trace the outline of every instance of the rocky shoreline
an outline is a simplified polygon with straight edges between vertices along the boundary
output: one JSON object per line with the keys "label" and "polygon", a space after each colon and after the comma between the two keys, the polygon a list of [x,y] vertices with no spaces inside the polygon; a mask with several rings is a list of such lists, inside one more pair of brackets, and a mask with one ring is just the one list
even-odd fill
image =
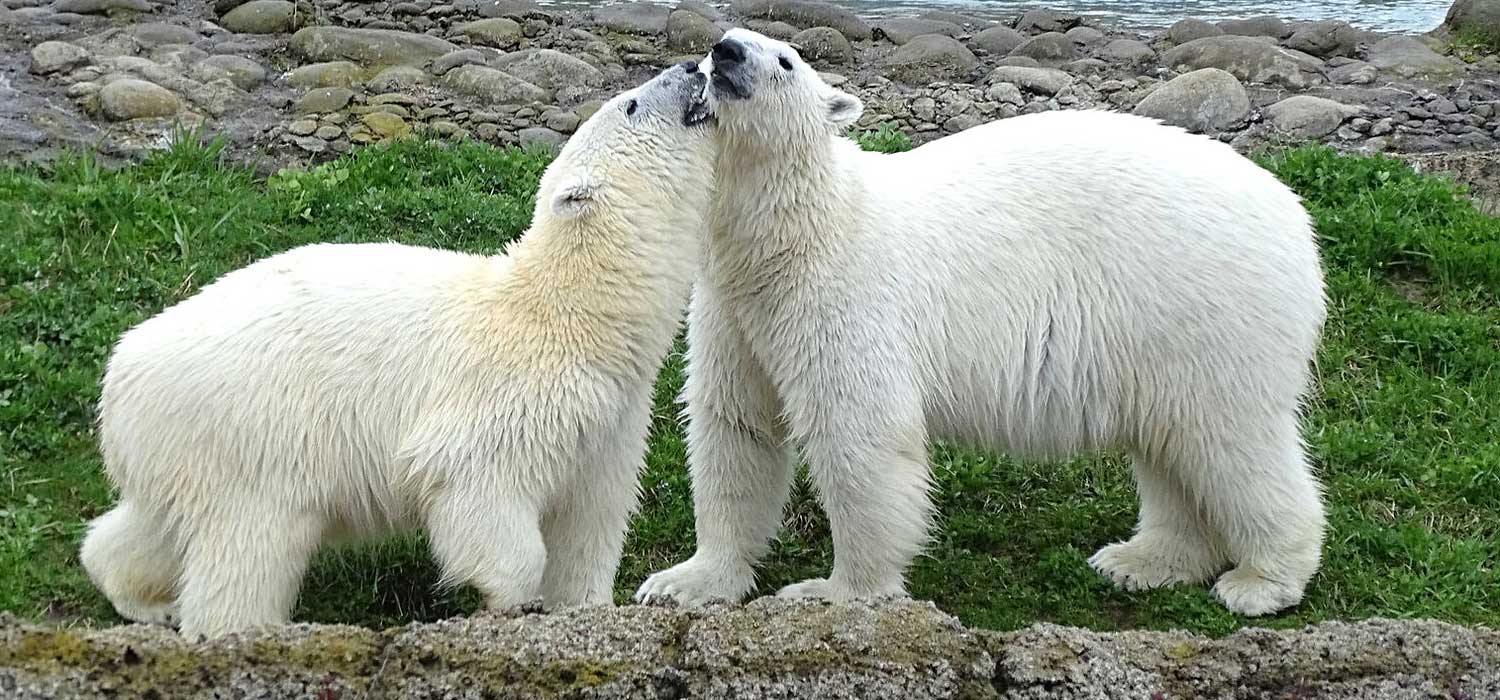
{"label": "rocky shoreline", "polygon": [[1486,0],[1460,0],[1449,20],[1462,31],[1416,36],[1369,33],[1340,22],[1293,23],[1270,17],[1211,23],[1186,18],[1164,31],[1142,32],[1104,26],[1084,17],[1035,8],[1005,24],[944,12],[871,22],[833,5],[807,0],[738,0],[721,7],[694,0],[675,4],[617,3],[573,11],[542,8],[530,0],[214,0],[0,0],[0,157],[9,162],[47,158],[65,148],[84,147],[125,159],[162,145],[184,124],[225,136],[231,153],[272,166],[297,165],[333,157],[360,145],[417,134],[501,144],[558,144],[608,96],[675,61],[702,55],[726,27],[743,26],[795,42],[827,79],[867,101],[861,129],[890,124],[921,142],[999,118],[1050,110],[1104,108],[1147,114],[1222,139],[1244,150],[1282,142],[1320,141],[1351,151],[1413,153],[1480,151],[1500,147],[1500,57],[1466,39],[1465,11],[1485,22]]}

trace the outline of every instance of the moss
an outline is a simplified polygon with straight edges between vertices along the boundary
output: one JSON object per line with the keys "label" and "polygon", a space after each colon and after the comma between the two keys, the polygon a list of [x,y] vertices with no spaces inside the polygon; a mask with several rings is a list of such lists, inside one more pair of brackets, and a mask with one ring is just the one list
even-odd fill
{"label": "moss", "polygon": [[0,648],[0,666],[19,668],[40,675],[56,674],[64,669],[94,666],[94,647],[78,633],[66,630],[50,631],[20,632],[19,638]]}

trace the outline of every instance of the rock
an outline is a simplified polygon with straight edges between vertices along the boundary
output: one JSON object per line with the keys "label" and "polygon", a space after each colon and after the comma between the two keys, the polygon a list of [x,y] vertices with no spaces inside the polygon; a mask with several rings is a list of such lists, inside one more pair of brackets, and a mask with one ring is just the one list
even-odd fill
{"label": "rock", "polygon": [[1081,19],[1078,15],[1058,12],[1046,9],[1031,9],[1022,14],[1014,26],[1017,31],[1031,34],[1057,32],[1065,32],[1079,24]]}
{"label": "rock", "polygon": [[1307,95],[1296,95],[1282,100],[1267,108],[1266,112],[1272,124],[1279,130],[1296,137],[1310,139],[1320,138],[1334,132],[1346,118],[1359,113],[1361,108],[1348,106],[1329,99]]}
{"label": "rock", "polygon": [[1057,32],[1050,32],[1037,35],[1031,38],[1011,52],[1011,55],[1031,57],[1041,62],[1061,62],[1074,59],[1076,55],[1074,45],[1064,34]]}
{"label": "rock", "polygon": [[453,34],[466,37],[475,44],[508,50],[516,47],[523,38],[522,26],[510,18],[498,17],[465,23],[454,28]]}
{"label": "rock", "polygon": [[765,20],[750,20],[744,23],[746,27],[771,38],[783,41],[787,41],[801,31],[799,28],[785,22]]}
{"label": "rock", "polygon": [[1153,118],[1199,133],[1213,133],[1225,130],[1243,121],[1248,114],[1250,105],[1247,93],[1240,81],[1226,71],[1215,68],[1204,68],[1181,75],[1159,86],[1136,105],[1134,114]]}
{"label": "rock", "polygon": [[802,31],[792,37],[790,42],[801,47],[800,54],[805,60],[842,64],[852,63],[854,59],[854,50],[847,38],[836,30],[828,27],[817,27]]}
{"label": "rock", "polygon": [[156,118],[173,116],[180,110],[180,102],[177,96],[167,89],[147,81],[130,78],[124,78],[108,83],[98,93],[99,106],[105,117],[114,121],[122,121],[140,118]]}
{"label": "rock", "polygon": [[978,64],[978,60],[971,52],[955,39],[942,35],[933,34],[917,37],[899,48],[886,64],[890,77],[911,84],[924,84],[939,80],[964,80]]}
{"label": "rock", "polygon": [[287,132],[297,136],[305,136],[312,135],[317,129],[319,125],[315,120],[309,119],[303,119],[294,121],[287,126]]}
{"label": "rock", "polygon": [[1071,29],[1065,32],[1065,36],[1076,46],[1083,47],[1091,46],[1104,40],[1105,36],[1102,32],[1091,27],[1079,26]]}
{"label": "rock", "polygon": [[1217,26],[1203,20],[1188,18],[1176,22],[1168,29],[1167,34],[1168,39],[1175,44],[1184,44],[1198,39],[1223,35],[1224,31]]}
{"label": "rock", "polygon": [[475,64],[480,65],[486,64],[486,57],[479,51],[472,49],[463,49],[445,54],[431,62],[430,71],[435,75],[441,76],[456,66]]}
{"label": "rock", "polygon": [[989,87],[985,93],[986,99],[996,102],[1013,105],[1018,107],[1023,105],[1027,102],[1016,85],[1005,82],[997,82]]}
{"label": "rock", "polygon": [[1352,61],[1329,69],[1328,74],[1330,81],[1337,84],[1363,85],[1373,83],[1378,76],[1378,69],[1374,66],[1363,61]]}
{"label": "rock", "polygon": [[154,5],[146,0],[56,0],[52,5],[52,9],[58,13],[87,14],[114,14],[124,12],[149,12],[154,9]]}
{"label": "rock", "polygon": [[1094,58],[1084,58],[1062,64],[1061,68],[1067,72],[1076,75],[1086,75],[1105,74],[1110,68],[1110,64],[1100,59]]}
{"label": "rock", "polygon": [[339,138],[344,135],[343,129],[337,126],[331,125],[325,125],[315,129],[314,136],[325,141],[330,141]]}
{"label": "rock", "polygon": [[992,21],[960,13],[937,10],[928,10],[921,13],[918,17],[922,19],[928,19],[956,24],[967,29],[980,30],[996,25]]}
{"label": "rock", "polygon": [[567,137],[549,128],[534,127],[521,130],[517,132],[518,141],[524,147],[543,147],[553,149],[559,148],[566,142]]}
{"label": "rock", "polygon": [[1450,77],[1462,71],[1462,65],[1437,53],[1417,39],[1407,36],[1390,36],[1373,45],[1368,52],[1368,61],[1380,70],[1402,78],[1413,78],[1436,79]]}
{"label": "rock", "polygon": [[398,139],[407,136],[411,130],[405,120],[398,116],[385,112],[372,112],[362,116],[360,120],[369,130],[384,139]]}
{"label": "rock", "polygon": [[676,6],[676,10],[692,12],[699,15],[712,22],[720,22],[725,20],[723,13],[713,6],[699,0],[683,0]]}
{"label": "rock", "polygon": [[601,6],[593,10],[592,16],[595,23],[611,31],[641,35],[658,35],[666,33],[670,9],[661,5],[644,2],[621,2]]}
{"label": "rock", "polygon": [[706,54],[725,32],[702,14],[686,10],[676,10],[669,15],[666,27],[667,45],[671,50],[693,54]]}
{"label": "rock", "polygon": [[970,39],[970,43],[992,55],[999,56],[1008,55],[1027,40],[1026,36],[1009,27],[995,26],[979,32]]}
{"label": "rock", "polygon": [[1178,70],[1188,69],[1219,68],[1246,82],[1274,84],[1293,89],[1302,89],[1323,82],[1320,64],[1317,60],[1300,53],[1287,50],[1258,38],[1234,35],[1228,35],[1194,40],[1167,51],[1162,57],[1165,64]]}
{"label": "rock", "polygon": [[915,18],[898,18],[876,22],[872,30],[873,36],[877,39],[884,38],[898,45],[904,45],[915,37],[930,34],[940,34],[955,38],[963,34],[963,28],[958,25],[947,22]]}
{"label": "rock", "polygon": [[1033,58],[1026,56],[1011,55],[999,60],[998,65],[1003,66],[1040,67],[1040,62]]}
{"label": "rock", "polygon": [[578,115],[569,111],[556,111],[547,115],[543,120],[546,127],[562,134],[572,134],[576,129],[581,121]]}
{"label": "rock", "polygon": [[348,105],[352,99],[353,93],[350,89],[339,87],[315,88],[300,98],[294,106],[294,112],[299,114],[332,112],[342,109]]}
{"label": "rock", "polygon": [[740,16],[761,19],[787,22],[801,28],[824,26],[834,28],[851,40],[869,40],[872,36],[872,27],[851,11],[823,2],[812,0],[734,0],[733,8]]}
{"label": "rock", "polygon": [[263,83],[266,77],[266,71],[258,62],[242,56],[230,55],[218,55],[208,57],[193,65],[192,70],[194,77],[201,82],[207,82],[217,79],[226,79],[242,90],[251,90]]}
{"label": "rock", "polygon": [[414,66],[402,66],[398,65],[385,68],[368,81],[367,86],[372,90],[386,92],[409,89],[417,85],[426,83],[428,74],[421,69]]}
{"label": "rock", "polygon": [[1217,25],[1225,34],[1232,35],[1255,37],[1272,37],[1278,39],[1287,38],[1291,33],[1291,29],[1283,20],[1277,17],[1268,15],[1263,15],[1244,19],[1237,19],[1221,21]]}
{"label": "rock", "polygon": [[90,56],[88,51],[76,45],[59,41],[45,41],[35,46],[31,51],[31,59],[30,72],[40,75],[69,71],[89,62]]}
{"label": "rock", "polygon": [[224,28],[232,32],[248,34],[273,34],[291,31],[294,26],[296,9],[292,2],[284,0],[252,0],[236,7],[223,17],[220,23]]}
{"label": "rock", "polygon": [[1103,48],[1101,55],[1110,62],[1136,67],[1149,63],[1156,58],[1155,52],[1144,42],[1128,39],[1117,39],[1110,42]]}
{"label": "rock", "polygon": [[987,76],[986,82],[997,83],[995,82],[1011,83],[1036,93],[1048,95],[1056,95],[1074,82],[1074,78],[1065,72],[1052,68],[1013,66],[998,66]]}
{"label": "rock", "polygon": [[400,31],[379,29],[355,29],[328,26],[304,27],[292,36],[289,45],[292,51],[310,61],[324,61],[347,60],[367,66],[417,65],[459,49],[456,45],[437,37]]}
{"label": "rock", "polygon": [[202,38],[200,34],[186,27],[165,23],[142,23],[129,27],[126,32],[135,42],[145,48],[152,48],[163,45],[172,44],[191,44]]}
{"label": "rock", "polygon": [[176,70],[181,71],[194,64],[209,57],[208,53],[190,45],[176,44],[178,45],[164,45],[151,50],[148,56],[150,60],[167,66]]}
{"label": "rock", "polygon": [[604,75],[600,70],[576,57],[551,49],[530,49],[500,56],[491,62],[492,66],[526,82],[548,90],[555,90],[568,85],[580,85],[598,88],[604,84]]}
{"label": "rock", "polygon": [[540,10],[537,4],[532,0],[460,0],[454,4],[461,10],[472,13],[485,18],[509,17],[513,19],[523,17]]}
{"label": "rock", "polygon": [[360,79],[360,67],[348,61],[333,61],[306,65],[290,71],[286,81],[293,86],[301,88],[322,87],[348,87]]}
{"label": "rock", "polygon": [[549,98],[549,93],[542,88],[496,69],[477,65],[464,65],[449,70],[443,77],[442,84],[451,90],[487,100],[496,104],[519,104],[544,101]]}
{"label": "rock", "polygon": [[1442,27],[1452,33],[1487,38],[1492,42],[1500,41],[1500,0],[1456,0],[1449,8]]}
{"label": "rock", "polygon": [[983,123],[981,119],[973,115],[965,114],[961,114],[953,117],[944,122],[943,127],[944,131],[950,133],[956,133],[979,125]]}
{"label": "rock", "polygon": [[1346,22],[1338,21],[1318,21],[1304,24],[1285,40],[1284,45],[1289,48],[1323,58],[1352,55],[1356,47],[1358,34],[1356,30]]}

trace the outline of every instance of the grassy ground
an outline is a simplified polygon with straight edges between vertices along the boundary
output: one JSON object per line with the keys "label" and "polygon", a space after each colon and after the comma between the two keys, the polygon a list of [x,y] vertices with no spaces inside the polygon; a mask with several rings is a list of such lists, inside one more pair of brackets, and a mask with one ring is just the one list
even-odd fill
{"label": "grassy ground", "polygon": [[[183,146],[120,172],[105,172],[84,159],[41,171],[0,171],[0,517],[0,609],[27,617],[114,622],[116,618],[82,573],[74,555],[83,524],[110,503],[90,427],[101,367],[118,334],[222,273],[277,251],[312,241],[393,240],[490,253],[525,227],[544,156],[473,146],[406,145],[367,150],[308,174],[274,177],[268,182],[221,163],[213,149]],[[1306,433],[1327,488],[1332,526],[1324,568],[1299,608],[1261,624],[1290,625],[1328,618],[1429,616],[1466,623],[1500,624],[1500,439],[1500,220],[1477,214],[1445,183],[1416,175],[1393,161],[1347,158],[1314,148],[1268,158],[1263,162],[1308,199],[1323,240],[1332,306]],[[932,451],[943,528],[911,574],[912,591],[977,626],[1008,629],[1043,620],[1108,629],[1181,627],[1218,634],[1247,623],[1220,608],[1202,585],[1132,595],[1114,591],[1084,563],[1097,546],[1128,536],[1135,519],[1128,469],[1117,455],[1025,466],[985,452],[938,444]],[[469,612],[478,604],[471,590],[435,591],[436,573],[419,538],[322,553],[304,588],[298,619],[384,625]],[[686,557],[693,550],[690,490],[674,396],[681,379],[681,353],[674,353],[660,380],[644,499],[618,580],[621,601],[649,573]],[[827,525],[805,480],[796,489],[782,536],[762,570],[761,591],[825,572],[831,561]],[[905,146],[900,136],[885,132],[866,143],[889,151]]]}

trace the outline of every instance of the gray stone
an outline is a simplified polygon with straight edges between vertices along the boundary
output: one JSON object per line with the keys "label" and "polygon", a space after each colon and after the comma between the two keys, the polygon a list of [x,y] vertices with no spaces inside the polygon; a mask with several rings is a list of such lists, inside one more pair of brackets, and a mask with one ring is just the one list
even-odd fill
{"label": "gray stone", "polygon": [[942,35],[933,34],[917,37],[899,48],[886,64],[889,75],[894,79],[911,84],[924,84],[939,80],[964,80],[978,64],[977,58],[965,47],[955,39]]}
{"label": "gray stone", "polygon": [[425,71],[414,66],[397,65],[384,68],[366,83],[370,90],[386,92],[409,89],[418,85],[426,83],[428,75]]}
{"label": "gray stone", "polygon": [[1351,56],[1355,51],[1358,35],[1357,31],[1345,21],[1318,21],[1304,24],[1285,40],[1284,45],[1289,48],[1320,57]]}
{"label": "gray stone", "polygon": [[800,55],[806,60],[840,64],[851,63],[854,59],[854,50],[847,38],[836,30],[826,27],[817,27],[802,31],[792,37],[791,42],[800,47]]}
{"label": "gray stone", "polygon": [[226,79],[242,90],[251,90],[263,83],[266,77],[266,71],[259,63],[246,57],[233,55],[215,55],[204,59],[193,65],[192,71],[195,78],[203,83],[217,79]]}
{"label": "gray stone", "polygon": [[459,8],[473,13],[485,18],[509,17],[513,18],[524,17],[541,9],[534,0],[459,0],[455,5]]}
{"label": "gray stone", "polygon": [[52,5],[52,9],[58,13],[91,14],[113,14],[127,12],[150,12],[155,6],[146,0],[56,0]]}
{"label": "gray stone", "polygon": [[419,65],[460,48],[444,39],[423,34],[381,29],[355,29],[327,26],[302,28],[292,36],[289,45],[293,52],[310,61],[327,61],[346,60],[368,66],[405,65]]}
{"label": "gray stone", "polygon": [[331,61],[302,66],[289,72],[287,82],[293,86],[301,88],[322,87],[348,87],[360,79],[361,69],[354,63],[347,61]]}
{"label": "gray stone", "polygon": [[318,122],[312,119],[302,119],[291,122],[287,127],[287,132],[297,136],[305,136],[312,135],[318,128]]}
{"label": "gray stone", "polygon": [[967,29],[980,30],[996,25],[992,21],[960,13],[937,10],[926,10],[918,16],[922,19],[928,19],[956,24]]}
{"label": "gray stone", "polygon": [[441,76],[457,66],[474,64],[481,65],[486,64],[486,57],[480,51],[472,49],[463,49],[448,53],[434,60],[430,67],[430,71],[435,75]]}
{"label": "gray stone", "polygon": [[98,93],[99,106],[105,117],[114,121],[121,121],[140,118],[155,118],[174,116],[179,110],[181,105],[177,96],[165,88],[147,81],[130,78],[124,78],[108,83]]}
{"label": "gray stone", "polygon": [[524,147],[540,147],[552,149],[559,149],[566,141],[568,137],[551,129],[542,127],[523,128],[517,132],[518,142]]}
{"label": "gray stone", "polygon": [[1091,27],[1079,26],[1071,29],[1065,32],[1065,36],[1077,46],[1084,47],[1091,46],[1100,42],[1106,39],[1104,33]]}
{"label": "gray stone", "polygon": [[1159,86],[1136,105],[1134,114],[1154,118],[1199,133],[1215,133],[1229,128],[1242,122],[1248,114],[1250,106],[1247,93],[1241,82],[1228,72],[1215,68],[1206,68],[1183,74]]}
{"label": "gray stone", "polygon": [[1136,67],[1149,63],[1156,58],[1156,53],[1144,42],[1128,39],[1117,39],[1108,43],[1099,54],[1111,62]]}
{"label": "gray stone", "polygon": [[834,28],[851,40],[866,40],[872,38],[872,29],[869,24],[850,11],[828,3],[811,0],[735,0],[732,6],[736,13],[743,17],[786,22],[801,28],[824,26]]}
{"label": "gray stone", "polygon": [[745,22],[745,27],[771,38],[783,41],[787,41],[801,31],[798,27],[785,22],[779,21],[753,19]]}
{"label": "gray stone", "polygon": [[360,117],[360,122],[372,132],[383,139],[397,139],[402,138],[409,134],[411,130],[410,125],[401,117],[386,111],[378,111],[365,114]]}
{"label": "gray stone", "polygon": [[1053,10],[1037,8],[1028,10],[1020,16],[1014,26],[1020,32],[1033,34],[1055,32],[1061,33],[1079,25],[1081,18],[1075,14],[1058,12]]}
{"label": "gray stone", "polygon": [[1003,82],[999,82],[990,86],[986,91],[985,96],[990,101],[1013,105],[1018,107],[1024,105],[1026,102],[1019,88],[1014,84]]}
{"label": "gray stone", "polygon": [[980,31],[969,40],[971,44],[995,56],[1006,56],[1027,41],[1027,37],[1014,29],[1002,26],[996,26]]}
{"label": "gray stone", "polygon": [[144,23],[131,26],[126,31],[127,35],[144,48],[152,48],[163,45],[172,44],[191,44],[202,38],[200,34],[186,27],[165,23]]}
{"label": "gray stone", "polygon": [[496,69],[477,65],[464,65],[452,69],[443,76],[442,84],[451,90],[487,100],[496,104],[520,104],[544,101],[551,97],[547,90]]}
{"label": "gray stone", "polygon": [[573,133],[581,122],[580,116],[570,111],[555,111],[548,114],[543,121],[546,127],[562,134],[569,134]]}
{"label": "gray stone", "polygon": [[1371,64],[1361,61],[1352,61],[1327,70],[1331,82],[1338,84],[1362,85],[1373,83],[1378,76],[1378,69]]}
{"label": "gray stone", "polygon": [[548,90],[555,90],[568,85],[599,87],[603,85],[605,78],[600,70],[580,59],[552,49],[529,49],[500,56],[492,61],[491,65],[519,79]]}
{"label": "gray stone", "polygon": [[724,21],[725,17],[717,8],[707,3],[700,0],[683,0],[676,6],[676,10],[692,12],[699,15],[712,22],[719,22]]}
{"label": "gray stone", "polygon": [[1323,82],[1320,62],[1309,56],[1282,48],[1270,42],[1247,36],[1226,35],[1189,41],[1166,52],[1162,58],[1165,64],[1176,69],[1221,68],[1245,82],[1275,84],[1294,89],[1302,89]]}
{"label": "gray stone", "polygon": [[1198,39],[1223,35],[1224,31],[1215,25],[1200,19],[1188,18],[1175,23],[1167,30],[1167,37],[1174,44],[1182,44]]}
{"label": "gray stone", "polygon": [[66,72],[89,62],[90,56],[88,51],[76,45],[59,41],[47,41],[34,46],[31,52],[30,72],[40,75],[44,75],[61,72]]}
{"label": "gray stone", "polygon": [[724,31],[712,21],[698,13],[687,10],[676,10],[669,15],[666,27],[668,47],[673,50],[686,53],[699,54],[707,53],[712,46],[722,37]]}
{"label": "gray stone", "polygon": [[483,19],[459,25],[453,29],[453,34],[466,37],[475,44],[509,50],[515,48],[523,38],[522,26],[513,19],[501,17]]}
{"label": "gray stone", "polygon": [[1347,118],[1359,113],[1360,108],[1348,106],[1332,100],[1308,95],[1296,95],[1282,100],[1268,107],[1266,112],[1272,124],[1279,130],[1295,137],[1310,139],[1320,138],[1334,132]]}
{"label": "gray stone", "polygon": [[999,66],[1041,67],[1041,63],[1035,59],[1028,56],[1011,55],[1004,58],[997,62]]}
{"label": "gray stone", "polygon": [[942,21],[916,18],[895,18],[876,22],[872,31],[877,39],[884,38],[898,45],[904,45],[915,37],[930,34],[940,34],[956,38],[965,32],[960,25]]}
{"label": "gray stone", "polygon": [[997,82],[1010,83],[1039,94],[1054,95],[1062,91],[1074,82],[1074,78],[1063,71],[1051,68],[1012,66],[998,66],[987,76],[986,81],[993,83]]}
{"label": "gray stone", "polygon": [[1077,75],[1090,75],[1106,73],[1110,68],[1110,64],[1101,59],[1093,58],[1084,58],[1062,64],[1061,68],[1065,71]]}
{"label": "gray stone", "polygon": [[1226,34],[1233,35],[1254,37],[1259,36],[1280,39],[1288,37],[1291,33],[1290,27],[1281,19],[1275,16],[1264,15],[1243,19],[1226,20],[1218,23],[1218,27]]}
{"label": "gray stone", "polygon": [[333,112],[342,109],[349,104],[353,96],[353,92],[347,88],[337,87],[326,87],[311,90],[298,100],[294,108],[295,112],[300,114]]}
{"label": "gray stone", "polygon": [[1049,32],[1032,37],[1013,51],[1010,55],[1030,57],[1044,63],[1053,63],[1069,61],[1077,57],[1073,43],[1064,34],[1057,32]]}
{"label": "gray stone", "polygon": [[1382,71],[1403,78],[1439,79],[1451,77],[1464,70],[1460,63],[1437,53],[1416,38],[1405,36],[1390,36],[1371,47],[1368,54],[1368,61]]}
{"label": "gray stone", "polygon": [[344,133],[342,128],[334,125],[325,125],[319,127],[315,130],[313,135],[326,141],[330,141],[341,137]]}
{"label": "gray stone", "polygon": [[1442,27],[1450,32],[1488,38],[1492,41],[1500,41],[1500,0],[1456,0],[1449,8]]}
{"label": "gray stone", "polygon": [[220,25],[231,32],[250,34],[273,34],[291,31],[294,26],[296,9],[292,2],[284,0],[251,0],[232,10],[221,19]]}
{"label": "gray stone", "polygon": [[666,32],[670,9],[664,6],[645,2],[622,2],[604,5],[593,10],[593,21],[608,30],[625,33],[643,35],[660,35]]}

